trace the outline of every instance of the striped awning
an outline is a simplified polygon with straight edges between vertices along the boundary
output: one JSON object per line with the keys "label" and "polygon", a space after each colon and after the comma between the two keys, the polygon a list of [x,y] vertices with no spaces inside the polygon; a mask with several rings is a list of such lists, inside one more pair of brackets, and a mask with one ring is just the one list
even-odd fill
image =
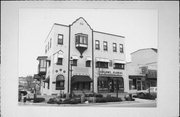
{"label": "striped awning", "polygon": [[71,84],[72,83],[73,84],[79,82],[92,82],[92,80],[89,76],[85,75],[74,75],[72,78]]}
{"label": "striped awning", "polygon": [[58,54],[58,58],[63,58],[63,55],[62,54]]}
{"label": "striped awning", "polygon": [[105,58],[96,58],[96,61],[99,62],[110,62],[110,60]]}
{"label": "striped awning", "polygon": [[78,58],[78,56],[72,56],[72,60],[73,59],[77,60]]}
{"label": "striped awning", "polygon": [[113,63],[121,63],[119,64],[123,63],[123,64],[127,62],[120,60],[113,60]]}
{"label": "striped awning", "polygon": [[86,60],[87,61],[91,61],[93,59],[91,57],[87,57]]}

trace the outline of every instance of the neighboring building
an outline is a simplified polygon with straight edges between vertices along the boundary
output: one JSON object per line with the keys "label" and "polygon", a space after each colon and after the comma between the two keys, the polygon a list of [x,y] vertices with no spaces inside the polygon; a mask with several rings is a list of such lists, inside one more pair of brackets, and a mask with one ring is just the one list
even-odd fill
{"label": "neighboring building", "polygon": [[41,90],[42,94],[52,95],[56,95],[60,93],[80,93],[85,92],[112,93],[116,91],[116,88],[118,88],[119,92],[125,92],[128,86],[128,81],[125,77],[125,64],[124,41],[124,37],[122,36],[101,32],[93,30],[87,22],[81,17],[75,21],[70,25],[65,25],[54,23],[54,24],[45,42],[45,56],[38,56],[39,64],[39,70],[38,74],[42,74],[40,76],[44,78],[42,84]]}
{"label": "neighboring building", "polygon": [[141,49],[132,53],[131,52],[132,62],[126,64],[126,70],[127,76],[129,79],[129,89],[132,90],[144,90],[150,87],[156,87],[157,85],[157,54],[157,49],[152,48],[149,48],[145,49]]}
{"label": "neighboring building", "polygon": [[28,84],[26,78],[27,77],[19,77],[19,90],[22,90],[27,89]]}

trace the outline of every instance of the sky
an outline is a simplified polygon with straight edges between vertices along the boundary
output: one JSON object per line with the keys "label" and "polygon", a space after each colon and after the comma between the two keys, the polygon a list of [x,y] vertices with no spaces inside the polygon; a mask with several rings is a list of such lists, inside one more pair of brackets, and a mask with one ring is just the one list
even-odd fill
{"label": "sky", "polygon": [[94,30],[118,35],[125,36],[125,46],[126,62],[130,62],[131,58],[130,53],[131,53],[139,49],[148,48],[158,48],[158,14],[157,10],[153,9],[20,9],[19,14],[19,76],[25,76],[30,75],[37,74],[38,66],[38,61],[36,60],[38,56],[44,55],[45,47],[44,42],[51,28],[54,23],[58,23],[62,24],[69,25],[73,22],[80,17],[83,17],[91,27]]}

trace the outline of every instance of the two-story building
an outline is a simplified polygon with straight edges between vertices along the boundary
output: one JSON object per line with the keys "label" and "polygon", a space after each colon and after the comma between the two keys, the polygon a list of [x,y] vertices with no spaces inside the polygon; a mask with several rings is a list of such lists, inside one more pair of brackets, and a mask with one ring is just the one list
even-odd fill
{"label": "two-story building", "polygon": [[128,79],[125,79],[125,59],[124,40],[124,36],[116,35],[108,33],[96,31],[92,29],[88,23],[86,22],[84,18],[81,17],[76,20],[70,25],[66,25],[54,23],[51,30],[48,35],[45,41],[45,56],[38,56],[39,64],[39,69],[38,74],[44,77],[42,84],[41,90],[42,94],[55,95],[61,93],[74,93],[89,92],[108,93],[117,91],[122,92],[126,91],[128,87]]}

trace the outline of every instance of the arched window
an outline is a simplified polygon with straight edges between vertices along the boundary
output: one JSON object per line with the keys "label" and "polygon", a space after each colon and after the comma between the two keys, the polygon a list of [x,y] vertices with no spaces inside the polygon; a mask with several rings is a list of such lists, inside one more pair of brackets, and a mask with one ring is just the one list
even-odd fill
{"label": "arched window", "polygon": [[63,75],[58,75],[56,78],[56,90],[64,90],[64,80],[65,80]]}

